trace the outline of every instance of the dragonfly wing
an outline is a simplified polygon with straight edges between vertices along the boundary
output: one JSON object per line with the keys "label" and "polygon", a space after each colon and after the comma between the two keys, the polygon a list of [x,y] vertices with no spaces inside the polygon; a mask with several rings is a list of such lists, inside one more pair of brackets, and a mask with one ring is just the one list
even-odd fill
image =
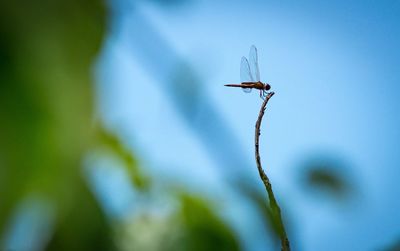
{"label": "dragonfly wing", "polygon": [[[245,82],[254,82],[254,80],[251,74],[249,63],[246,57],[242,57],[241,61],[240,74],[240,79],[242,83]],[[250,88],[242,88],[243,91],[247,93],[251,92],[252,89]]]}
{"label": "dragonfly wing", "polygon": [[240,74],[240,78],[241,82],[254,82],[254,80],[251,74],[249,63],[246,57],[242,57],[241,61]]}
{"label": "dragonfly wing", "polygon": [[249,56],[249,63],[252,79],[253,77],[253,81],[257,82],[260,81],[260,74],[258,64],[258,60],[257,49],[253,44],[250,49]]}
{"label": "dragonfly wing", "polygon": [[252,91],[252,88],[240,88],[244,91],[242,92],[249,93]]}

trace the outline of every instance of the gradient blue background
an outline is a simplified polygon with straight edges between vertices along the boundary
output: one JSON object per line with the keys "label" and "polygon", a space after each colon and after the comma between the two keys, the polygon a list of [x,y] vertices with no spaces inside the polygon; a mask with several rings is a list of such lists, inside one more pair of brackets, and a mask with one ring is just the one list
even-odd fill
{"label": "gradient blue background", "polygon": [[[189,190],[203,193],[221,204],[220,215],[235,229],[244,250],[263,250],[273,243],[267,237],[269,232],[259,222],[259,214],[246,204],[246,198],[237,195],[229,180],[245,179],[262,190],[253,158],[254,123],[261,103],[257,93],[245,94],[239,90],[224,88],[224,83],[238,83],[240,58],[247,55],[251,44],[258,47],[261,80],[270,83],[275,94],[268,107],[261,135],[261,152],[263,163],[269,175],[289,226],[289,234],[294,250],[377,250],[390,244],[400,237],[399,137],[400,45],[400,1],[197,1],[173,1],[168,5],[138,1],[133,2],[117,1],[110,2],[110,18],[109,33],[95,68],[97,83],[99,113],[107,125],[120,135],[139,155],[146,171]],[[310,196],[302,187],[298,178],[302,160],[322,153],[336,157],[348,164],[338,172],[350,179],[356,194],[350,201],[342,202]],[[119,194],[120,200],[112,196],[103,196],[104,206],[117,216],[127,208],[136,208],[129,201],[133,192],[129,186],[121,187],[118,192],[101,189],[105,180],[92,178],[100,196],[105,193]],[[173,85],[171,71],[192,72],[182,88]],[[176,66],[183,60],[185,68]]]}

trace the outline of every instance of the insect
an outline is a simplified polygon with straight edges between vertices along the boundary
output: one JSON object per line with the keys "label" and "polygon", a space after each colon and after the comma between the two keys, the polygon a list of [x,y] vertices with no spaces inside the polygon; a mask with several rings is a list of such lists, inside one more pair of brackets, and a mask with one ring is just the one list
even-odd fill
{"label": "insect", "polygon": [[249,56],[249,60],[243,56],[241,60],[240,72],[240,76],[241,84],[227,84],[224,86],[233,87],[241,87],[244,92],[249,93],[253,89],[258,89],[260,92],[260,96],[263,100],[267,94],[267,92],[272,87],[267,83],[262,83],[260,80],[260,74],[258,64],[258,60],[257,49],[253,44],[250,48]]}

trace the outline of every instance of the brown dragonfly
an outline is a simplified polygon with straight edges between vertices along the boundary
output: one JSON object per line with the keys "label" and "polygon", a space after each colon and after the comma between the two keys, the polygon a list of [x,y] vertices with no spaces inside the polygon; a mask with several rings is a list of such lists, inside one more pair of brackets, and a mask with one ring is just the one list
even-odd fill
{"label": "brown dragonfly", "polygon": [[253,89],[258,89],[260,92],[260,97],[263,98],[267,95],[267,91],[272,87],[267,83],[262,83],[260,80],[260,74],[258,64],[258,60],[257,49],[253,44],[250,49],[249,56],[249,60],[243,56],[241,60],[240,75],[241,84],[227,84],[224,86],[233,87],[241,87],[244,92],[249,93]]}

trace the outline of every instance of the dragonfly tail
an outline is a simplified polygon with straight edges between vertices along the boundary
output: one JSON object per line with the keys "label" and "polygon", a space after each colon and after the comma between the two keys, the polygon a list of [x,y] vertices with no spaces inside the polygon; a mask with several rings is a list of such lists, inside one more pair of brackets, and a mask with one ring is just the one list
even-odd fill
{"label": "dragonfly tail", "polygon": [[244,87],[242,85],[238,84],[226,84],[223,86],[232,87]]}

